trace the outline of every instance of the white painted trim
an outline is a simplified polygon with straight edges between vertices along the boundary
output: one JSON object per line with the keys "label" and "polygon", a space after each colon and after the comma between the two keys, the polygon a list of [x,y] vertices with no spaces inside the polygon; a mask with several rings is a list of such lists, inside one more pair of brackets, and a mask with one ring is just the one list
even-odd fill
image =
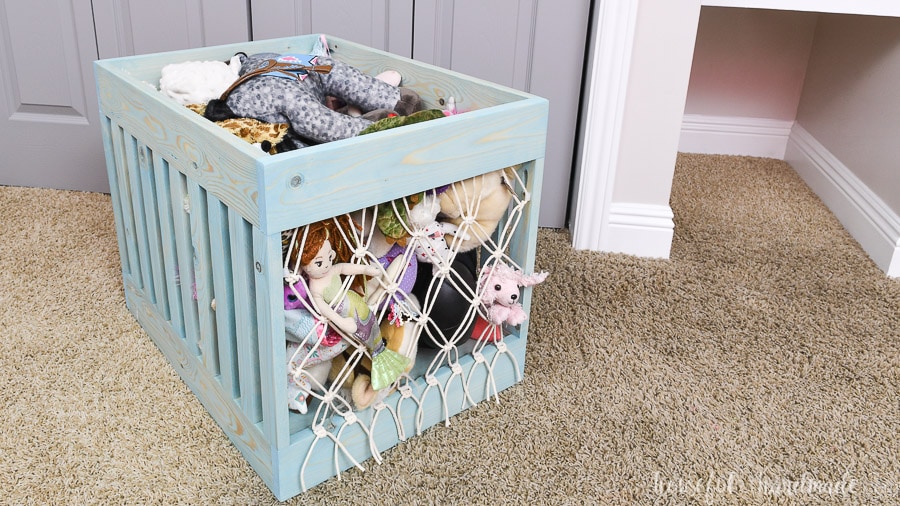
{"label": "white painted trim", "polygon": [[670,206],[633,203],[615,203],[610,206],[608,233],[604,237],[600,247],[604,251],[622,253],[651,258],[669,258],[674,231],[673,213]]}
{"label": "white painted trim", "polygon": [[578,249],[600,250],[602,240],[609,226],[609,213],[616,175],[631,59],[635,30],[637,22],[638,0],[599,1],[594,17],[594,37],[590,51],[591,58],[588,85],[585,98],[585,117],[575,180],[571,230],[573,246]]}
{"label": "white painted trim", "polygon": [[799,124],[794,124],[784,159],[794,168],[807,184],[821,199],[873,260],[889,277],[900,277],[900,216],[892,210],[827,149]]}
{"label": "white painted trim", "polygon": [[900,3],[894,1],[878,0],[701,0],[701,6],[732,7],[783,10],[815,12],[882,16],[900,17]]}
{"label": "white painted trim", "polygon": [[789,136],[794,122],[789,120],[779,120],[759,118],[684,114],[678,150],[682,152],[693,153],[754,156],[784,159]]}

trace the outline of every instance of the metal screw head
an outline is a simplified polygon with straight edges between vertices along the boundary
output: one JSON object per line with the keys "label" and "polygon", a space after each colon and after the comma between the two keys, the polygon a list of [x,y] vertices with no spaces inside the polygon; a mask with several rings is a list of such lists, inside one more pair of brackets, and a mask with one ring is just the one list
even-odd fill
{"label": "metal screw head", "polygon": [[298,174],[293,176],[290,180],[290,187],[295,189],[300,187],[303,183],[303,179],[301,175]]}
{"label": "metal screw head", "polygon": [[262,267],[261,263],[257,261],[255,264],[255,268],[258,273],[261,273],[262,271]]}

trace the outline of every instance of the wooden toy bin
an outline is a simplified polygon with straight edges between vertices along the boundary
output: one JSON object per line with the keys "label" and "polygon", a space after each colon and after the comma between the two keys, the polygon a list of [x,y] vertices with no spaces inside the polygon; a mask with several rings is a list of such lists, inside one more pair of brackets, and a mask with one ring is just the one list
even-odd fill
{"label": "wooden toy bin", "polygon": [[[547,100],[329,36],[332,56],[372,75],[394,68],[403,75],[403,85],[418,92],[428,108],[444,109],[452,96],[460,114],[271,156],[157,91],[161,70],[166,64],[190,61],[226,61],[237,52],[311,53],[318,36],[312,35],[97,61],[95,70],[127,307],[199,400],[279,500],[284,500],[369,459],[380,461],[381,452],[475,404],[522,380],[528,324],[501,327],[503,338],[495,343],[464,338],[446,350],[420,349],[408,381],[375,406],[321,420],[312,407],[307,415],[287,409],[284,288],[282,232],[509,167],[515,167],[514,202],[494,236],[495,249],[478,251],[479,262],[501,257],[529,273],[533,268],[548,109]],[[525,288],[520,299],[527,313],[530,303],[530,288]]]}

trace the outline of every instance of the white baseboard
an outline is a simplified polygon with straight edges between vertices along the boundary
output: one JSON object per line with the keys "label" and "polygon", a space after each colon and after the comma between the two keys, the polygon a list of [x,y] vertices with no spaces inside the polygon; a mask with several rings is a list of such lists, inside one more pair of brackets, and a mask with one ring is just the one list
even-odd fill
{"label": "white baseboard", "polygon": [[790,164],[833,213],[879,267],[891,277],[900,277],[900,217],[892,210],[839,160],[800,125],[795,124],[791,132],[784,159]]}
{"label": "white baseboard", "polygon": [[743,117],[712,116],[691,114],[684,114],[682,122],[681,134],[678,151],[688,153],[740,155],[783,159],[785,152],[793,121]]}
{"label": "white baseboard", "polygon": [[674,229],[673,213],[669,206],[627,203],[612,203],[609,212],[609,223],[601,237],[601,251],[630,254],[642,257],[657,258],[669,258]]}

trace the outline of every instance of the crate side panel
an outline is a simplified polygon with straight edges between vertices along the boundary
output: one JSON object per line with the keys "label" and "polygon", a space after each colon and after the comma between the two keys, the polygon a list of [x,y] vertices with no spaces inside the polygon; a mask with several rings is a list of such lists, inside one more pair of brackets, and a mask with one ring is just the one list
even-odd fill
{"label": "crate side panel", "polygon": [[257,167],[255,159],[267,155],[204,118],[164,96],[147,83],[136,82],[128,77],[114,74],[98,65],[97,72],[99,99],[106,114],[136,138],[167,159],[172,166],[189,176],[252,223],[259,225]]}
{"label": "crate side panel", "polygon": [[184,319],[184,337],[188,347],[195,356],[200,356],[199,340],[200,334],[197,305],[193,290],[194,270],[194,257],[191,241],[189,217],[189,204],[187,190],[187,178],[178,171],[169,170],[169,184],[173,209],[173,235],[176,258],[176,274],[179,280],[182,304],[180,311]]}

